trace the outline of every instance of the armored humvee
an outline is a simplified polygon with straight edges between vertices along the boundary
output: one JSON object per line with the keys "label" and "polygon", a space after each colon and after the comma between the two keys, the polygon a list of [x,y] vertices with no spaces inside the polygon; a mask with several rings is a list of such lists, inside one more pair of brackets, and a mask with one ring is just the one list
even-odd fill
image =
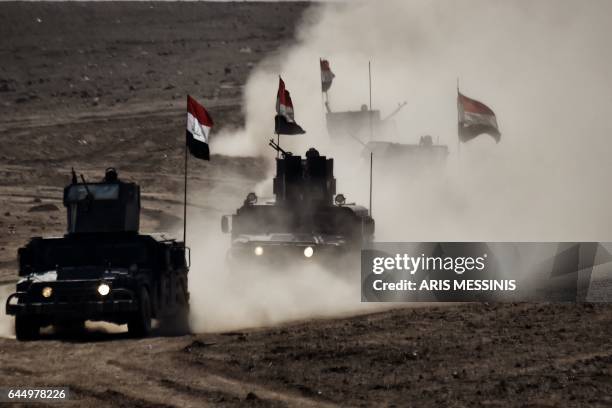
{"label": "armored humvee", "polygon": [[367,209],[361,206],[347,203],[342,194],[336,194],[336,180],[333,175],[333,159],[321,156],[315,148],[309,149],[305,158],[284,151],[271,140],[270,145],[282,154],[276,161],[276,176],[273,181],[273,192],[276,200],[257,204],[258,197],[253,193],[249,193],[243,204],[234,215],[222,217],[222,231],[229,232],[231,223],[231,246],[228,255],[230,261],[245,261],[251,265],[260,264],[304,262],[341,263],[345,255],[355,255],[361,249],[362,243],[373,240],[375,224]]}
{"label": "armored humvee", "polygon": [[118,180],[116,169],[108,168],[102,182],[86,182],[82,175],[79,183],[73,170],[72,181],[64,190],[63,203],[67,210],[67,232],[63,237],[53,238],[36,237],[19,250],[19,280],[15,291],[6,301],[6,314],[15,316],[16,337],[20,340],[36,339],[41,327],[52,325],[62,328],[80,328],[86,320],[105,321],[128,325],[129,334],[140,337],[150,334],[152,318],[158,319],[162,328],[182,332],[188,330],[189,293],[187,284],[188,264],[184,244],[160,235],[144,235],[139,233],[140,190],[138,185]]}

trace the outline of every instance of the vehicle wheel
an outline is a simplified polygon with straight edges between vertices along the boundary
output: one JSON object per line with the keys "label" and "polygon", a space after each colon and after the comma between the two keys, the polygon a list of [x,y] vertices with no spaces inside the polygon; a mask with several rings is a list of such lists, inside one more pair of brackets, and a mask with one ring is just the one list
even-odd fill
{"label": "vehicle wheel", "polygon": [[159,328],[161,334],[169,336],[179,336],[186,335],[191,333],[189,318],[189,303],[185,290],[182,290],[182,297],[183,303],[177,312],[171,315],[162,317],[159,322],[160,324]]}
{"label": "vehicle wheel", "polygon": [[163,317],[160,321],[160,334],[167,336],[181,336],[186,335],[191,333],[189,318],[189,308],[185,307],[176,313],[172,315]]}
{"label": "vehicle wheel", "polygon": [[187,335],[191,333],[191,330],[189,316],[189,308],[185,306],[185,308],[179,312],[175,318],[175,324],[174,322],[175,331],[175,335]]}
{"label": "vehicle wheel", "polygon": [[149,335],[151,331],[151,304],[148,292],[146,288],[141,288],[139,299],[139,308],[128,322],[128,332],[135,337],[145,337]]}
{"label": "vehicle wheel", "polygon": [[16,338],[21,341],[36,340],[39,336],[40,332],[40,328],[39,324],[35,321],[26,317],[22,316],[15,316],[15,328]]}

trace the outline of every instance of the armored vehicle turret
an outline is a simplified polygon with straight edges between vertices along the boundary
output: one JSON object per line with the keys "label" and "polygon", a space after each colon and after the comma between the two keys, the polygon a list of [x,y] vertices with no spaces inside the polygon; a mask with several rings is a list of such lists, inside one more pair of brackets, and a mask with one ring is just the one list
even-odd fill
{"label": "armored vehicle turret", "polygon": [[367,158],[372,153],[375,157],[383,159],[385,164],[389,166],[395,166],[412,170],[413,174],[418,172],[444,169],[449,151],[447,146],[433,143],[433,139],[430,135],[420,136],[419,144],[406,144],[383,141],[372,141],[367,143],[364,147],[362,155]]}
{"label": "armored vehicle turret", "polygon": [[137,232],[139,228],[140,206],[140,188],[137,184],[120,181],[115,169],[109,167],[102,182],[88,184],[82,176],[82,182],[78,183],[75,174],[71,184],[65,187],[64,192],[63,203],[67,210],[67,234]]}
{"label": "armored vehicle turret", "polygon": [[319,260],[325,262],[349,253],[359,251],[363,243],[373,239],[374,231],[374,220],[370,217],[366,208],[353,204],[347,204],[343,194],[336,194],[336,180],[333,174],[333,159],[322,156],[314,147],[308,150],[304,158],[282,150],[273,140],[269,144],[282,155],[276,159],[276,175],[273,181],[274,200],[258,204],[258,197],[253,193],[249,193],[243,204],[234,215],[222,217],[222,230],[229,233],[231,223],[231,248],[229,254],[231,260],[248,260],[252,259],[268,263],[280,263],[297,260]]}
{"label": "armored vehicle turret", "polygon": [[188,266],[184,244],[160,235],[139,234],[140,190],[137,184],[120,181],[114,168],[108,168],[102,182],[87,182],[82,175],[80,183],[73,170],[72,182],[64,189],[63,203],[67,210],[67,232],[63,237],[51,238],[36,237],[18,251],[20,279],[15,292],[6,301],[6,313],[15,316],[15,328],[17,339],[24,340],[37,338],[41,327],[51,325],[74,329],[82,326],[86,320],[99,320],[128,325],[129,332],[136,336],[146,336],[151,330],[151,319],[158,319],[163,328],[181,331],[187,330],[189,296],[187,282]]}

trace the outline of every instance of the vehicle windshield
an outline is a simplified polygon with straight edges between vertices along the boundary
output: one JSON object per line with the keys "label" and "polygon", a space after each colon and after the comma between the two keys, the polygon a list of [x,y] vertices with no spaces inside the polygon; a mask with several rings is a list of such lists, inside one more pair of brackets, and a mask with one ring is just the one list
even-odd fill
{"label": "vehicle windshield", "polygon": [[313,214],[305,215],[301,217],[293,215],[289,216],[281,211],[273,207],[264,208],[252,213],[241,215],[234,227],[236,232],[240,234],[304,233],[308,233],[328,235],[350,235],[354,232],[355,228],[360,228],[360,225],[352,212],[336,207],[329,207],[318,211]]}
{"label": "vehicle windshield", "polygon": [[74,202],[86,199],[88,191],[95,200],[117,200],[119,196],[119,184],[93,184],[89,185],[74,185],[69,188],[66,197],[68,202]]}
{"label": "vehicle windshield", "polygon": [[88,245],[76,245],[73,243],[59,242],[61,243],[49,243],[44,246],[37,261],[38,267],[44,270],[49,270],[58,267],[99,266],[109,266],[127,268],[134,264],[142,265],[149,262],[147,250],[145,246],[138,243],[120,243]]}

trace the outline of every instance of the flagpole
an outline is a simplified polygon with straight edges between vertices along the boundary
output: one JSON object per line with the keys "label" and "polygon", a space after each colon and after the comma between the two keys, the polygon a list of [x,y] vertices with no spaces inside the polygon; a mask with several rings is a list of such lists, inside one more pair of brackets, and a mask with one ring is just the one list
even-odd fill
{"label": "flagpole", "polygon": [[370,179],[369,198],[369,209],[370,215],[372,218],[372,197],[373,177],[373,153],[371,150],[370,155]]}
{"label": "flagpole", "polygon": [[457,129],[457,137],[458,135],[457,141],[457,145],[458,157],[460,157],[460,151],[461,151],[460,147],[461,143],[460,136],[460,132],[461,120],[459,108],[459,97],[460,93],[459,88],[459,77],[457,77],[457,102],[458,100],[457,107],[457,115],[458,113],[457,122],[458,122]]}
{"label": "flagpole", "polygon": [[[280,93],[277,93],[277,104],[278,102],[277,109],[277,114],[280,114],[280,98]],[[276,133],[277,137],[277,145],[280,149],[280,134],[278,133]],[[279,92],[280,90],[280,84],[282,80],[280,73],[279,75]],[[279,150],[277,150],[277,159],[278,159],[280,154]]]}
{"label": "flagpole", "polygon": [[[325,99],[326,93],[323,89],[323,82],[321,82],[321,90],[322,100],[321,98],[322,104],[322,109],[324,116],[326,111],[325,106]],[[319,67],[321,71],[322,58],[321,60],[321,58],[319,59],[320,63]],[[321,72],[321,76],[322,78],[322,74]]]}
{"label": "flagpole", "polygon": [[183,213],[184,217],[183,228],[184,226],[183,235],[183,242],[185,248],[186,246],[186,239],[187,217],[187,193],[188,181],[187,183],[188,177],[188,158],[189,154],[188,153],[187,138],[186,136],[184,147],[184,209]]}
{"label": "flagpole", "polygon": [[329,98],[328,93],[329,92],[325,91],[324,100],[324,113],[326,113],[328,112],[329,104]]}
{"label": "flagpole", "polygon": [[369,60],[368,64],[369,82],[369,104],[370,112],[372,109],[372,88],[371,69],[371,63]]}
{"label": "flagpole", "polygon": [[322,105],[322,110],[324,118],[325,116],[329,111],[330,113],[329,106],[329,97],[327,91],[323,92],[322,90],[322,99],[321,97]]}
{"label": "flagpole", "polygon": [[[372,111],[372,89],[371,66],[371,61],[368,61],[369,88],[369,113],[368,111],[369,116],[370,134],[370,141],[372,141],[373,137]],[[372,216],[372,200],[373,178],[373,153],[371,149],[370,154],[370,175],[369,198],[369,208],[370,216]]]}

